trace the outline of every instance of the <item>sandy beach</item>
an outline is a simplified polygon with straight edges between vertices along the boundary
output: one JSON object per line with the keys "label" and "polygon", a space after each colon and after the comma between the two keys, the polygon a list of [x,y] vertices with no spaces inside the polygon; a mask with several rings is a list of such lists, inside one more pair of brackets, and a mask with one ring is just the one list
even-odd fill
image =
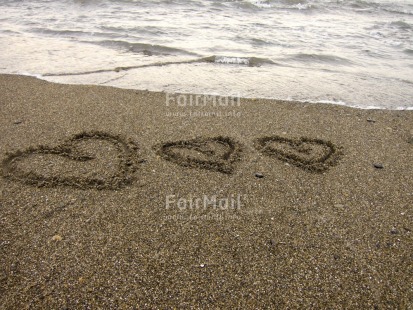
{"label": "sandy beach", "polygon": [[212,96],[176,95],[98,86],[54,84],[28,76],[0,75],[0,158],[2,165],[0,183],[0,309],[183,309],[187,308],[240,309],[272,308],[277,309],[319,308],[338,309],[413,309],[413,111],[365,110],[333,105],[289,102],[259,99],[217,98]]}

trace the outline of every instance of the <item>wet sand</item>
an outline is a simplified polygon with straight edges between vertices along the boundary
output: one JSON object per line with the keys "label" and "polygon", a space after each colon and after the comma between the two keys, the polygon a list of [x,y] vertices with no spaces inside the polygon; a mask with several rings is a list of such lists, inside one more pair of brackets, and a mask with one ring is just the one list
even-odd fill
{"label": "wet sand", "polygon": [[173,96],[162,93],[119,89],[108,87],[53,84],[30,77],[0,75],[1,176],[0,181],[0,309],[65,309],[241,308],[395,308],[408,309],[413,306],[413,165],[413,111],[363,110],[339,106],[254,99],[229,100],[228,106],[214,105],[210,96],[206,106],[189,106],[191,95]]}

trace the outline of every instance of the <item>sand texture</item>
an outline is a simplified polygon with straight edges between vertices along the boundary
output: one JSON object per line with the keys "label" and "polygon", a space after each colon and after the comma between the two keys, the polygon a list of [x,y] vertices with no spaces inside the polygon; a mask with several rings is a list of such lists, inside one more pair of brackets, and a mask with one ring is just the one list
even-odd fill
{"label": "sand texture", "polygon": [[413,111],[361,110],[339,106],[254,99],[241,99],[240,104],[229,106],[181,106],[167,99],[167,94],[93,86],[59,85],[24,76],[0,75],[0,168],[0,309],[184,309],[188,308],[235,309],[291,309],[308,308],[343,309],[413,309]]}

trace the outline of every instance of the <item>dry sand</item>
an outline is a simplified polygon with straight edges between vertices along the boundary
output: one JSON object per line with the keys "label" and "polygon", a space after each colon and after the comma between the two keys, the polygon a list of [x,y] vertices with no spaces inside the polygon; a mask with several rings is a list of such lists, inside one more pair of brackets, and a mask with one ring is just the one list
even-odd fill
{"label": "dry sand", "polygon": [[[338,106],[246,99],[232,107],[181,107],[174,103],[166,104],[166,94],[104,87],[53,84],[30,77],[2,75],[0,79],[0,115],[2,176],[0,180],[0,309],[90,309],[229,308],[249,309],[266,308],[390,308],[413,309],[413,111],[362,110]],[[229,199],[232,203],[194,207],[205,195],[209,198]],[[195,117],[187,114],[214,112],[222,115]]]}

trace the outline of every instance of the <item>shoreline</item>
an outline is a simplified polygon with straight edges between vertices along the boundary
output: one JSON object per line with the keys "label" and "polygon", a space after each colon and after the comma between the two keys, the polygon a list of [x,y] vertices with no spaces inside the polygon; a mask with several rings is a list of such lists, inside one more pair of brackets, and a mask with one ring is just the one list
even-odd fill
{"label": "shoreline", "polygon": [[[317,103],[307,104],[274,100],[241,98],[239,104],[212,105],[223,98],[200,95],[206,106],[187,106],[175,95],[174,102],[167,101],[166,93],[123,89],[107,86],[57,84],[26,76],[0,75],[1,176],[0,181],[0,297],[3,309],[26,308],[226,308],[386,308],[407,308],[413,304],[411,281],[413,262],[411,247],[413,240],[413,110],[367,110]],[[205,116],[190,117],[189,111]]]}
{"label": "shoreline", "polygon": [[[371,105],[365,106],[359,104],[353,103],[348,103],[343,101],[325,100],[295,100],[287,98],[281,99],[283,98],[259,97],[253,97],[244,96],[240,97],[246,99],[265,100],[272,100],[295,103],[310,104],[321,104],[334,105],[364,110],[373,110],[406,111],[413,111],[413,106],[407,107],[403,106],[391,108]],[[148,91],[156,93],[168,93],[167,91],[161,90],[150,90],[144,89],[123,87],[117,86],[93,84],[67,83],[56,82],[48,79],[50,77],[47,75],[27,73],[20,73],[18,74],[4,74],[7,75],[26,76],[35,78],[52,83],[58,84],[98,86],[119,88],[121,89],[143,91]],[[175,94],[194,95],[192,96],[201,95],[210,95],[226,97],[232,95],[230,94],[204,93],[198,93],[194,92],[188,93],[182,93],[176,92]],[[82,75],[82,73],[78,73],[76,74],[67,74],[69,75],[62,74],[50,75],[51,77],[56,76]],[[103,70],[105,72],[119,72],[114,69],[112,70]],[[97,70],[96,73],[100,72],[101,70]]]}

